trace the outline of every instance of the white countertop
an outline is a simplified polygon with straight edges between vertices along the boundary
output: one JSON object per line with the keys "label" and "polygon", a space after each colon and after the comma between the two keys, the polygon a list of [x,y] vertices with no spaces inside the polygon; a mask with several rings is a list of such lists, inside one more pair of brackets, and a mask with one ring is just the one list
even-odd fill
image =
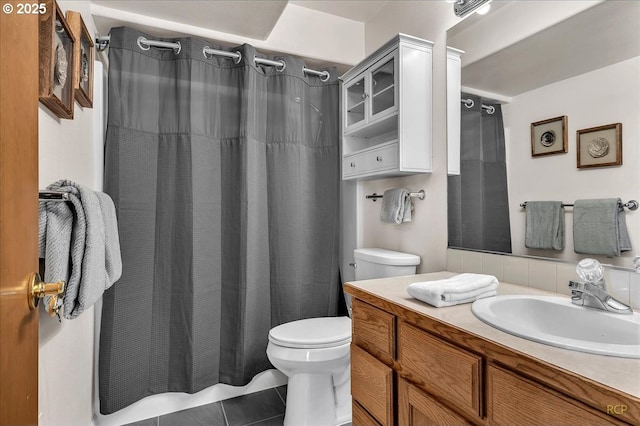
{"label": "white countertop", "polygon": [[[480,337],[494,342],[519,352],[527,354],[543,361],[636,397],[640,397],[640,359],[633,359],[591,354],[559,348],[539,343],[512,335],[494,328],[478,319],[471,311],[471,304],[467,304],[437,308],[413,298],[406,291],[407,286],[414,282],[437,280],[457,275],[451,272],[438,272],[401,277],[356,281],[347,284],[387,301],[392,302],[405,308],[448,324]],[[522,294],[541,295],[568,296],[535,289],[528,287],[501,282],[498,288],[498,295],[518,295]],[[574,325],[580,328],[580,323]]]}

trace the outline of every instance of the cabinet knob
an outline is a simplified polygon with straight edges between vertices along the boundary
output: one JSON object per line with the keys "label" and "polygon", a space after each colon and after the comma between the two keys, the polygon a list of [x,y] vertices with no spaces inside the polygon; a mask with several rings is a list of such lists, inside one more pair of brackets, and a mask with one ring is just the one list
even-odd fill
{"label": "cabinet knob", "polygon": [[355,162],[351,162],[350,165],[351,168],[355,168],[356,165]]}
{"label": "cabinet knob", "polygon": [[377,156],[376,159],[378,162],[382,162],[383,160],[382,156]]}

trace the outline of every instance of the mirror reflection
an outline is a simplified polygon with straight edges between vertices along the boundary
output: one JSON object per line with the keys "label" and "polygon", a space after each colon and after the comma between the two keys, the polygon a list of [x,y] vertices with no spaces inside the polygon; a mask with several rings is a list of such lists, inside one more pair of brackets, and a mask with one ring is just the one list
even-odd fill
{"label": "mirror reflection", "polygon": [[[574,216],[577,237],[582,239],[582,217],[573,207],[575,200],[621,198],[622,203],[640,198],[640,28],[640,2],[610,0],[603,2],[557,2],[527,1],[495,2],[491,13],[484,16],[471,16],[447,31],[447,45],[465,51],[462,58],[461,147],[461,175],[448,177],[449,247],[484,250],[575,261],[587,255],[574,252]],[[527,209],[520,204],[538,201],[562,202],[563,229],[553,231],[563,233],[563,244],[541,245],[525,246]],[[617,255],[589,255],[609,264],[631,267],[634,254],[640,251],[640,210],[634,211],[625,208],[622,220],[628,231],[632,248]],[[590,151],[578,152],[578,135],[584,147],[592,139],[602,144],[601,138],[607,139],[610,151],[606,155],[620,155],[620,162],[588,157]],[[602,128],[607,134],[589,130]],[[616,145],[616,128],[621,142]],[[604,226],[597,225],[599,235]],[[578,168],[581,163],[591,166]]]}

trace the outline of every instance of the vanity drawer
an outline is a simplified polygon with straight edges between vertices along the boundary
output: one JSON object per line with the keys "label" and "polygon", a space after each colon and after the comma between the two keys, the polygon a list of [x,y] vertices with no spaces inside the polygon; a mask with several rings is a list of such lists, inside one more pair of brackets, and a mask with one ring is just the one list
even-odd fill
{"label": "vanity drawer", "polygon": [[361,405],[354,401],[352,408],[352,426],[377,426],[381,425],[368,413],[363,409]]}
{"label": "vanity drawer", "polygon": [[356,176],[362,176],[373,175],[380,171],[398,169],[399,165],[399,144],[396,142],[390,144],[386,143],[381,146],[368,149],[355,153],[344,156],[342,162],[343,177]]}
{"label": "vanity drawer", "polygon": [[435,396],[444,400],[471,416],[483,416],[480,398],[480,391],[482,384],[482,358],[470,352],[452,345],[432,336],[426,332],[401,321],[398,325],[398,360],[401,366],[401,374],[409,380],[419,385]]}
{"label": "vanity drawer", "polygon": [[398,425],[430,425],[453,426],[473,425],[473,424],[449,409],[415,386],[402,379],[398,379]]}
{"label": "vanity drawer", "polygon": [[352,343],[351,348],[351,391],[353,399],[358,403],[382,425],[389,426],[393,424],[393,370],[382,363],[362,349]]}
{"label": "vanity drawer", "polygon": [[535,383],[497,366],[489,365],[487,369],[487,412],[489,424],[494,425],[539,425],[543,424],[564,425],[621,425],[626,423],[619,422],[612,417],[596,411],[572,399],[565,397],[543,385]]}
{"label": "vanity drawer", "polygon": [[392,364],[395,357],[396,349],[396,331],[395,327],[396,321],[395,316],[383,311],[357,299],[353,299],[352,310],[353,342],[366,350],[388,364]]}

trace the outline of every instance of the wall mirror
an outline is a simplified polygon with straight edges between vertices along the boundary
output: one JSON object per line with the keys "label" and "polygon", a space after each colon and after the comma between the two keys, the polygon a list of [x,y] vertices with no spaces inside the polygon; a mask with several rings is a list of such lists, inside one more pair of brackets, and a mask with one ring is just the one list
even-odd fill
{"label": "wall mirror", "polygon": [[[640,199],[640,50],[640,2],[610,0],[564,2],[522,1],[494,2],[492,11],[484,16],[471,16],[447,30],[447,45],[464,51],[461,70],[462,98],[473,101],[477,118],[461,118],[462,145],[469,122],[476,123],[492,109],[502,117],[469,132],[491,137],[490,143],[479,142],[461,152],[462,174],[449,177],[449,247],[500,252],[570,261],[575,261],[585,257],[595,257],[604,263],[631,268],[633,256],[640,252],[640,211],[624,210],[633,249],[617,257],[595,256],[575,253],[573,243],[573,208],[567,205],[564,215],[565,234],[563,250],[531,249],[525,247],[525,209],[520,205],[527,201],[561,201],[569,205],[580,199],[621,198],[623,202]],[[577,137],[580,130],[621,123],[622,162],[613,166],[578,168]],[[532,150],[532,127],[545,139],[537,151]],[[494,133],[500,125],[503,129],[504,144],[496,146]],[[455,181],[465,179],[465,170],[473,170],[461,187],[455,187]],[[507,235],[497,228],[505,222],[509,223]],[[556,148],[548,130],[556,134]],[[499,191],[506,191],[507,198],[501,198]]]}

